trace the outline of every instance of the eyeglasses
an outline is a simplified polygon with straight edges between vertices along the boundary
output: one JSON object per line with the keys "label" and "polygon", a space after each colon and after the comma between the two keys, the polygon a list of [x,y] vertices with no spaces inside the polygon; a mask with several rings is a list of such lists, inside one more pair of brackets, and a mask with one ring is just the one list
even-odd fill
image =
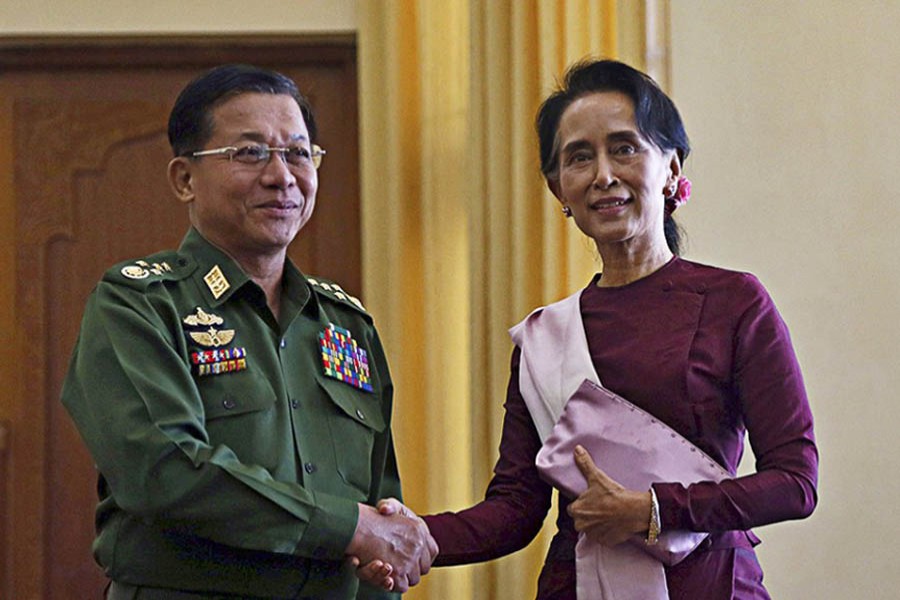
{"label": "eyeglasses", "polygon": [[198,157],[218,155],[228,156],[229,161],[234,161],[244,164],[258,166],[267,165],[272,153],[280,153],[282,159],[286,164],[299,167],[306,167],[311,164],[313,168],[318,169],[326,152],[323,148],[313,143],[310,149],[298,146],[286,147],[270,147],[266,145],[249,145],[240,147],[230,146],[187,153],[189,157]]}

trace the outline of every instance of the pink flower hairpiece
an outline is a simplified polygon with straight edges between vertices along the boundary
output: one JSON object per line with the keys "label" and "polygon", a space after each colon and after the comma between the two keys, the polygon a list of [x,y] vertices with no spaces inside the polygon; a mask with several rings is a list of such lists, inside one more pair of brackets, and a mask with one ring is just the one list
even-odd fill
{"label": "pink flower hairpiece", "polygon": [[687,177],[681,176],[678,180],[674,193],[665,199],[666,214],[670,215],[679,207],[684,204],[689,200],[691,195],[692,185],[690,181]]}

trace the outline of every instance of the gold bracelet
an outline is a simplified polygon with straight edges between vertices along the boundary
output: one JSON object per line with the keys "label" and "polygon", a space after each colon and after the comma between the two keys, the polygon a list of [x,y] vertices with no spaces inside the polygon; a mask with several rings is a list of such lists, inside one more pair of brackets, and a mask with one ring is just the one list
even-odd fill
{"label": "gold bracelet", "polygon": [[653,545],[657,544],[659,535],[661,530],[658,499],[653,488],[650,488],[651,498],[651,507],[649,523],[647,536],[644,542],[648,545]]}

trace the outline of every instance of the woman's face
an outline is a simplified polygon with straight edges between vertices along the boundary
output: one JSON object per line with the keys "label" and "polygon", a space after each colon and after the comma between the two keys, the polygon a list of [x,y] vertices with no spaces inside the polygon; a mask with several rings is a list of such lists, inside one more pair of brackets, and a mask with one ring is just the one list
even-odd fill
{"label": "woman's face", "polygon": [[568,206],[579,229],[595,241],[602,255],[605,250],[651,251],[666,246],[663,224],[665,190],[675,182],[680,174],[680,163],[674,150],[663,151],[639,133],[631,99],[620,91],[590,93],[577,99],[563,112],[559,127],[559,179],[550,183],[550,187],[563,206]]}

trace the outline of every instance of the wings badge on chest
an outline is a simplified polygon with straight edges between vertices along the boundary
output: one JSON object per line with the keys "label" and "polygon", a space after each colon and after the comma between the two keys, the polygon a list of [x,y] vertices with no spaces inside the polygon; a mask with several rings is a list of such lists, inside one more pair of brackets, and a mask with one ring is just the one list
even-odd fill
{"label": "wings badge on chest", "polygon": [[234,338],[236,332],[232,329],[217,328],[217,326],[221,327],[225,322],[222,318],[211,313],[204,312],[202,308],[197,307],[195,314],[190,314],[183,319],[183,322],[194,329],[188,331],[189,337],[199,345],[205,347],[212,348],[216,348],[230,344]]}
{"label": "wings badge on chest", "polygon": [[199,376],[217,375],[245,370],[248,366],[246,348],[240,347],[225,348],[235,339],[235,330],[224,328],[224,319],[197,307],[195,311],[183,318],[186,334],[195,343],[203,349],[190,353],[190,360],[195,374]]}

